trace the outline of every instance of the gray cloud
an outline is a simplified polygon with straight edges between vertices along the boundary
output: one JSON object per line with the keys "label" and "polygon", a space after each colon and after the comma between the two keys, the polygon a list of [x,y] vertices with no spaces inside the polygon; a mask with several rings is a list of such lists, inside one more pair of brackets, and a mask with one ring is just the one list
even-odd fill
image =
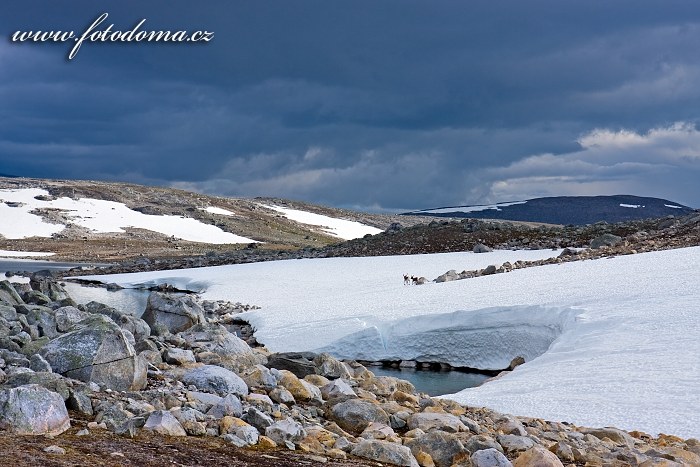
{"label": "gray cloud", "polygon": [[[186,1],[104,3],[76,1],[69,6],[10,0],[0,7],[2,31],[26,28],[83,28],[98,13],[108,10],[117,27],[127,27],[143,16],[151,28],[203,28],[215,31],[215,41],[204,46],[86,44],[74,62],[64,60],[68,46],[0,43],[0,172],[29,176],[113,179],[182,187],[213,193],[240,196],[283,196],[342,206],[395,210],[518,199],[542,195],[620,193],[661,196],[698,206],[697,165],[692,155],[700,94],[696,84],[700,75],[700,7],[681,1],[665,3],[621,1],[610,4],[563,4],[559,2],[447,2],[391,1],[319,2],[313,1],[254,3],[213,1],[205,8]],[[623,129],[647,142],[640,146],[620,144]],[[687,126],[669,127],[680,120]]]}

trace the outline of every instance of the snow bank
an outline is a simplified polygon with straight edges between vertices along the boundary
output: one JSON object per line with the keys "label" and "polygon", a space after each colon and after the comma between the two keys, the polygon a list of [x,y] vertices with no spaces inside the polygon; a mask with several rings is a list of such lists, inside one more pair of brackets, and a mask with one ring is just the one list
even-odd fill
{"label": "snow bank", "polygon": [[642,207],[646,207],[641,205],[636,205],[620,203],[619,206],[621,207],[628,208],[632,208],[636,209]]}
{"label": "snow bank", "polygon": [[211,206],[204,209],[208,212],[214,214],[222,215],[227,216],[234,216],[234,213],[228,210],[222,208]]}
{"label": "snow bank", "polygon": [[321,230],[333,236],[347,240],[360,238],[368,234],[374,235],[382,232],[382,230],[359,222],[333,218],[328,216],[272,205],[262,205],[265,207],[281,213],[287,218],[293,221],[305,224],[324,227]]}
{"label": "snow bank", "polygon": [[16,251],[4,250],[0,249],[0,258],[29,257],[45,257],[54,255],[56,253],[46,252],[34,252]]}
{"label": "snow bank", "polygon": [[37,200],[35,196],[48,195],[47,190],[31,188],[14,190],[0,190],[0,201],[7,201],[22,204],[16,207],[11,207],[4,203],[0,203],[0,218],[12,220],[0,223],[0,234],[12,239],[25,238],[33,236],[48,237],[63,230],[65,226],[61,224],[46,224],[39,215],[30,213],[35,209],[57,209],[65,211],[73,223],[97,233],[122,232],[124,227],[140,228],[191,241],[216,244],[237,243],[255,243],[253,240],[224,231],[215,226],[204,224],[196,219],[173,216],[148,215],[130,209],[122,203],[85,198],[75,199],[63,197],[48,201]]}
{"label": "snow bank", "polygon": [[515,356],[520,356],[529,361],[543,354],[568,325],[572,324],[576,312],[569,308],[551,308],[536,306],[519,307],[498,307],[433,315],[412,317],[382,326],[373,326],[345,337],[316,351],[330,353],[339,357],[349,359],[388,360],[413,360],[423,362],[443,362],[455,366],[475,368],[486,370],[501,370],[507,368]]}
{"label": "snow bank", "polygon": [[[435,277],[450,269],[476,269],[504,261],[529,260],[559,254],[552,251],[495,252],[482,254],[461,253],[392,257],[297,260],[93,278],[130,286],[146,281],[158,282],[164,278],[180,288],[189,284],[206,288],[205,298],[239,301],[263,306],[243,315],[256,329],[256,336],[273,351],[308,350],[340,345],[344,338],[364,330],[375,343],[378,329],[385,343],[372,354],[357,340],[356,351],[382,358],[388,348],[398,356],[414,357],[420,350],[455,357],[458,351],[443,345],[439,324],[450,325],[451,317],[462,330],[474,328],[470,313],[499,316],[519,330],[529,323],[562,323],[560,335],[554,339],[547,351],[496,381],[449,396],[469,405],[486,406],[507,413],[567,421],[587,426],[609,426],[700,438],[700,365],[700,316],[698,312],[700,247],[696,247],[531,268],[466,280],[419,286],[403,286],[402,273]],[[498,326],[490,333],[483,332],[480,347],[507,345],[497,331]],[[426,332],[419,328],[420,345],[406,346],[411,337],[410,327],[423,322]],[[571,322],[567,309],[580,312]],[[467,353],[466,337],[458,344]]]}
{"label": "snow bank", "polygon": [[501,203],[489,205],[479,205],[471,206],[453,207],[432,209],[419,211],[415,211],[414,213],[432,213],[437,214],[444,213],[461,212],[465,213],[474,212],[479,212],[489,210],[501,211],[501,209],[499,208],[528,203],[526,201],[521,201],[517,202]]}

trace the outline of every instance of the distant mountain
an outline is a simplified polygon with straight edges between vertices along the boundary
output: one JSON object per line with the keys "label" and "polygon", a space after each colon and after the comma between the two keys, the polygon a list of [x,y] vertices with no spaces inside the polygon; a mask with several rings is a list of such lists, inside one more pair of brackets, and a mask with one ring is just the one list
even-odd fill
{"label": "distant mountain", "polygon": [[536,198],[531,200],[485,205],[447,207],[407,212],[402,214],[409,216],[417,215],[424,216],[494,219],[562,224],[584,225],[602,221],[613,223],[639,219],[657,218],[670,215],[681,216],[693,211],[693,208],[663,199],[628,195],[616,195],[612,196],[572,196]]}
{"label": "distant mountain", "polygon": [[17,178],[19,177],[15,175],[3,174],[5,173],[0,173],[0,177],[9,178]]}

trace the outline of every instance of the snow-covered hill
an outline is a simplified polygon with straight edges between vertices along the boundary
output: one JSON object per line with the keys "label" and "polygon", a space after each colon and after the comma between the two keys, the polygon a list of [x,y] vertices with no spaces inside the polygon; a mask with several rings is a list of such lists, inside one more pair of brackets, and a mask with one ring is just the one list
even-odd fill
{"label": "snow-covered hill", "polygon": [[484,405],[505,412],[571,422],[589,426],[610,426],[691,437],[700,437],[700,366],[700,316],[697,312],[700,247],[696,247],[526,269],[461,281],[405,287],[401,276],[405,273],[434,277],[448,269],[474,269],[501,262],[557,255],[556,251],[499,251],[482,254],[460,253],[390,257],[321,259],[273,262],[114,276],[95,276],[91,278],[131,286],[135,284],[168,282],[184,289],[203,290],[205,298],[234,300],[259,305],[263,308],[243,315],[255,328],[257,338],[273,350],[329,350],[343,357],[418,359],[423,358],[482,368],[502,368],[514,357],[523,354],[528,362],[500,379],[449,397],[474,405]]}
{"label": "snow-covered hill", "polygon": [[408,216],[413,215],[447,217],[501,219],[518,221],[581,225],[603,221],[611,223],[640,219],[657,218],[669,215],[680,216],[693,212],[692,208],[664,199],[626,195],[616,195],[612,196],[585,196],[537,198],[529,200],[487,205],[456,206],[414,211],[403,214]]}

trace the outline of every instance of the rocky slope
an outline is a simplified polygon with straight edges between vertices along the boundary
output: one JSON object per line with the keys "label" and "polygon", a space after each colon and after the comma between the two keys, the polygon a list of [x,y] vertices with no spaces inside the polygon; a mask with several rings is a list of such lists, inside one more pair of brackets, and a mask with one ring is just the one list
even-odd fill
{"label": "rocky slope", "polygon": [[[85,465],[154,465],[155,461],[191,464],[223,465],[229,458],[232,465],[343,465],[462,466],[655,466],[700,465],[700,441],[599,427],[592,428],[498,413],[484,408],[470,407],[418,393],[409,382],[390,377],[378,377],[358,362],[337,360],[327,354],[272,354],[237,336],[237,315],[246,305],[201,300],[191,295],[152,292],[142,319],[94,302],[77,307],[60,284],[36,275],[28,284],[0,283],[0,431],[15,464],[29,455],[29,463],[52,465],[73,461],[82,453],[103,457],[96,459],[86,456]],[[20,448],[33,435],[49,436],[26,451]],[[304,454],[295,458],[287,450]],[[17,440],[15,446],[7,446],[8,440]]]}

